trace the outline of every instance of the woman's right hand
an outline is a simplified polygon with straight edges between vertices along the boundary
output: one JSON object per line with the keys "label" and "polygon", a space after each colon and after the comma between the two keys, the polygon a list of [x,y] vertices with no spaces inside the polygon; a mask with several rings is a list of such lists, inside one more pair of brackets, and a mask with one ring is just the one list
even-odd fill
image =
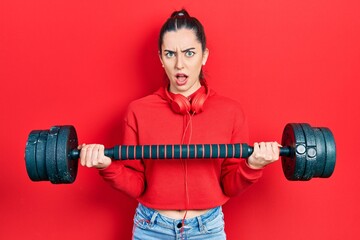
{"label": "woman's right hand", "polygon": [[103,169],[108,167],[111,163],[111,159],[108,157],[104,155],[104,146],[100,144],[83,144],[77,147],[81,151],[80,153],[80,164],[89,168],[94,167],[98,169]]}

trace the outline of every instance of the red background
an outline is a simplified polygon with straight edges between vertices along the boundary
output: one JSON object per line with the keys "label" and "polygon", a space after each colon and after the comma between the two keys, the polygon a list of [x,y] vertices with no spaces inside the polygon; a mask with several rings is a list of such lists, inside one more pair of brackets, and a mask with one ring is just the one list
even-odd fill
{"label": "red background", "polygon": [[157,57],[157,36],[161,25],[173,10],[185,7],[204,24],[207,32],[210,55],[205,71],[212,88],[241,102],[249,118],[251,141],[274,140],[280,141],[283,128],[287,122],[307,122],[314,126],[327,126],[333,131],[337,144],[337,164],[333,176],[328,179],[314,179],[308,182],[288,182],[283,175],[280,162],[267,167],[261,180],[241,195],[230,200],[224,207],[228,239],[359,239],[359,174],[358,145],[360,110],[359,98],[360,62],[360,5],[358,0],[271,0],[177,1],[143,0],[123,1],[107,0],[103,1],[1,0],[0,5],[0,121],[0,162],[0,239],[130,239],[136,201],[110,188],[93,169],[80,168],[76,182],[71,185],[53,185],[47,182],[33,183],[28,179],[24,162],[24,149],[28,133],[33,129],[46,129],[53,125],[73,124],[77,129],[80,142],[100,142],[109,147],[117,143],[120,136],[120,120],[128,103],[157,89],[163,80],[163,71]]}

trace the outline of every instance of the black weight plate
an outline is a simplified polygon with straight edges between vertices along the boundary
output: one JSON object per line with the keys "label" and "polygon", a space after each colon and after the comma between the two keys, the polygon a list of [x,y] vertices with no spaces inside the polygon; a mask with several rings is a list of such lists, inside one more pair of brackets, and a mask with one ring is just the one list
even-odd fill
{"label": "black weight plate", "polygon": [[48,181],[49,179],[47,174],[46,163],[46,146],[48,135],[48,131],[46,130],[42,131],[41,131],[37,141],[36,156],[36,163],[39,177],[40,181]]}
{"label": "black weight plate", "polygon": [[325,167],[326,157],[326,149],[324,136],[322,132],[319,128],[313,128],[315,134],[316,140],[317,150],[316,163],[315,172],[313,177],[321,177],[323,173]]}
{"label": "black weight plate", "polygon": [[56,126],[50,128],[48,135],[46,146],[46,164],[47,174],[51,183],[55,184],[60,183],[60,180],[58,176],[57,165],[56,159],[57,143],[57,138],[60,127]]}
{"label": "black weight plate", "polygon": [[321,177],[323,178],[327,178],[331,176],[334,170],[336,161],[336,146],[333,134],[332,133],[329,128],[320,128],[324,136],[326,149],[326,158],[324,171]]}
{"label": "black weight plate", "polygon": [[305,136],[306,144],[305,142],[306,148],[306,162],[304,176],[303,174],[302,180],[310,180],[313,176],[315,172],[316,164],[316,153],[317,155],[316,148],[316,140],[314,132],[312,128],[309,124],[303,123],[299,125],[302,127]]}
{"label": "black weight plate", "polygon": [[27,140],[25,150],[25,161],[27,173],[29,177],[32,181],[40,181],[40,179],[37,171],[36,158],[36,152],[37,142],[39,135],[41,131],[37,130],[34,130],[30,132],[30,133]]}
{"label": "black weight plate", "polygon": [[74,126],[62,126],[59,131],[57,145],[57,167],[60,180],[61,183],[71,183],[75,181],[77,173],[78,165],[78,160],[72,159],[70,158],[70,154],[71,150],[76,149],[78,145],[77,136]]}
{"label": "black weight plate", "polygon": [[288,146],[292,148],[292,153],[288,156],[282,156],[282,166],[285,177],[289,180],[301,180],[305,170],[306,158],[305,153],[306,155],[305,137],[302,129],[300,125],[295,123],[290,123],[285,126],[282,136],[282,146]]}

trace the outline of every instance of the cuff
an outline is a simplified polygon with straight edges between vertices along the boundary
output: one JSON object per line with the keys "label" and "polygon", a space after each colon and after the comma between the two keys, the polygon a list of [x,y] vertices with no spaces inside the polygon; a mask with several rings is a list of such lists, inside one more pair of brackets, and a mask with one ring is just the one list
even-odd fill
{"label": "cuff", "polygon": [[243,160],[242,162],[241,160],[238,171],[240,171],[247,179],[251,180],[255,180],[259,179],[262,175],[263,173],[263,169],[265,168],[258,169],[254,169],[249,166],[246,160]]}
{"label": "cuff", "polygon": [[107,167],[105,168],[98,169],[99,174],[104,177],[111,177],[112,175],[116,175],[118,173],[122,170],[123,166],[122,164],[117,164],[113,162]]}

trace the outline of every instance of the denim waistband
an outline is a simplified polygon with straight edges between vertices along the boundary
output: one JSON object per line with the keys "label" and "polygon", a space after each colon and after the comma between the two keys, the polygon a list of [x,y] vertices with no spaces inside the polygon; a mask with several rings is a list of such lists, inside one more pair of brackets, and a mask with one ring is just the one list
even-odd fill
{"label": "denim waistband", "polygon": [[[175,219],[167,217],[161,214],[157,211],[151,208],[149,208],[139,203],[137,210],[138,211],[142,212],[147,218],[150,222],[150,225],[152,225],[156,223],[157,224],[169,229],[174,229],[178,228],[179,224],[182,224],[182,219]],[[218,215],[222,213],[222,208],[223,207],[220,206],[213,208],[201,215],[192,218],[186,219],[184,221],[184,228],[185,228],[189,227],[202,229],[204,225],[205,224],[209,221],[215,219]]]}

